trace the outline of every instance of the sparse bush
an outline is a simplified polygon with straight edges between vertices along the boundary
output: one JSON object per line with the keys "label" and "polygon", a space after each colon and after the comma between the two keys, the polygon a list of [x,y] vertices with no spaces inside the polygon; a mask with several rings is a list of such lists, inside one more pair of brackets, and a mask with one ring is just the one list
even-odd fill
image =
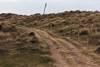
{"label": "sparse bush", "polygon": [[91,38],[95,38],[99,39],[100,37],[100,32],[97,32],[93,34],[92,33]]}
{"label": "sparse bush", "polygon": [[42,56],[40,59],[41,63],[48,63],[53,62],[53,59],[50,57],[46,56]]}
{"label": "sparse bush", "polygon": [[78,30],[72,30],[72,34],[74,35],[78,34]]}
{"label": "sparse bush", "polygon": [[100,47],[98,47],[95,51],[95,52],[100,54]]}
{"label": "sparse bush", "polygon": [[5,32],[12,32],[17,31],[16,27],[12,25],[3,25],[1,28],[2,31]]}
{"label": "sparse bush", "polygon": [[35,44],[39,43],[38,39],[34,36],[30,42],[34,44]]}
{"label": "sparse bush", "polygon": [[89,35],[89,32],[87,28],[82,28],[80,31],[79,35]]}
{"label": "sparse bush", "polygon": [[8,54],[8,50],[2,49],[0,49],[0,55],[4,55]]}
{"label": "sparse bush", "polygon": [[51,23],[47,26],[50,28],[55,26],[55,24],[53,23]]}
{"label": "sparse bush", "polygon": [[100,40],[98,40],[97,45],[98,46],[100,46]]}
{"label": "sparse bush", "polygon": [[8,38],[12,36],[8,33],[5,33],[1,32],[0,34],[0,38],[1,42],[3,40],[9,39]]}
{"label": "sparse bush", "polygon": [[35,36],[35,33],[34,32],[30,32],[28,36]]}

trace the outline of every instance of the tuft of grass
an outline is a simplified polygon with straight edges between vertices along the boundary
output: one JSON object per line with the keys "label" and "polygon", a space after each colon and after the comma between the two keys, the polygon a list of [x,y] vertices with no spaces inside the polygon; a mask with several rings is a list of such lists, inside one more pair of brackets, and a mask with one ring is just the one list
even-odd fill
{"label": "tuft of grass", "polygon": [[41,56],[40,61],[41,63],[45,63],[46,64],[50,63],[54,61],[51,57],[47,56]]}
{"label": "tuft of grass", "polygon": [[0,67],[29,67],[27,66],[34,67],[38,67],[38,65],[40,65],[44,67],[46,67],[50,65],[48,64],[53,62],[52,58],[51,58],[48,56],[41,56],[41,54],[35,53],[27,53],[29,54],[21,53],[23,54],[18,54],[10,56],[4,57],[0,57]]}
{"label": "tuft of grass", "polygon": [[14,67],[14,64],[7,62],[0,64],[0,67]]}

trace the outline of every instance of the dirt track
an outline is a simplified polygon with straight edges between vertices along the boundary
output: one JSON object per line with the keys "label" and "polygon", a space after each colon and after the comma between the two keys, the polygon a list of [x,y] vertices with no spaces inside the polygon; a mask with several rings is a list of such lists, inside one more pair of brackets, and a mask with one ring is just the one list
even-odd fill
{"label": "dirt track", "polygon": [[92,58],[87,56],[80,51],[82,50],[80,50],[75,46],[64,39],[60,38],[56,38],[52,36],[48,33],[47,32],[42,30],[29,28],[31,30],[29,31],[34,31],[36,35],[36,36],[40,41],[45,40],[45,42],[49,47],[50,51],[52,55],[51,56],[55,61],[54,65],[53,63],[54,67],[99,67],[99,65],[93,62]]}

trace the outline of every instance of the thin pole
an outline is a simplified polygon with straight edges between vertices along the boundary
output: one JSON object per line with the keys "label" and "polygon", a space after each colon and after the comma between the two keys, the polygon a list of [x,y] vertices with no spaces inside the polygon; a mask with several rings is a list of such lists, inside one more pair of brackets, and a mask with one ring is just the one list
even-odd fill
{"label": "thin pole", "polygon": [[45,14],[46,6],[47,8],[47,3],[45,3],[45,5],[44,9],[43,14]]}

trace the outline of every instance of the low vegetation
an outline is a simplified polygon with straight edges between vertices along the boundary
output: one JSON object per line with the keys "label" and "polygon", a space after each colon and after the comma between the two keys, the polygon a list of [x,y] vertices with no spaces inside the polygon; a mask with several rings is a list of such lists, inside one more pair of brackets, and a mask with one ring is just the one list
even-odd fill
{"label": "low vegetation", "polygon": [[[46,44],[44,42],[40,42],[38,38],[36,36],[34,32],[35,31],[31,32],[26,30],[25,27],[29,27],[34,28],[51,31],[56,35],[60,37],[69,37],[76,41],[80,42],[82,44],[91,50],[95,53],[100,54],[100,18],[100,12],[96,11],[95,12],[87,11],[80,11],[76,10],[78,11],[68,11],[61,13],[54,14],[56,13],[50,14],[46,14],[42,15],[40,14],[36,14],[28,16],[24,15],[10,14],[12,13],[4,14],[6,13],[0,14],[0,67],[50,67],[50,66],[52,67],[52,63],[53,61],[51,57],[50,56],[50,52],[47,45],[45,46],[47,47],[44,47],[42,46]],[[81,40],[78,40],[79,39]]]}

